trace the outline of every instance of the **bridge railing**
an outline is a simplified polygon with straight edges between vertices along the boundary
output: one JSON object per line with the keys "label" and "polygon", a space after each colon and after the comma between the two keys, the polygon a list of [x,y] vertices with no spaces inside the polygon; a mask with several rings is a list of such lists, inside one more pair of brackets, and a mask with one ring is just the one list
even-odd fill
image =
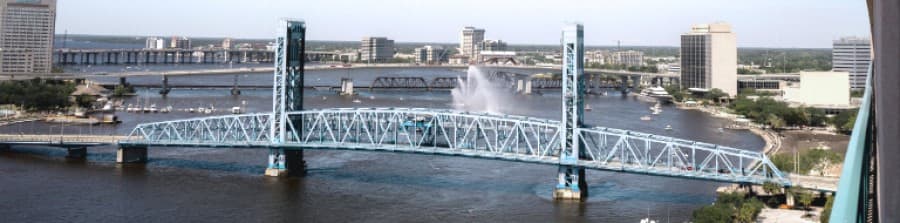
{"label": "bridge railing", "polygon": [[874,110],[872,104],[874,99],[872,79],[874,60],[869,68],[868,78],[865,93],[854,126],[843,165],[837,193],[834,201],[830,218],[830,222],[867,222],[868,210],[871,210],[872,189],[870,186],[870,176],[871,172],[870,165],[871,154],[875,145],[872,139],[873,135],[874,121],[874,117],[871,115]]}
{"label": "bridge railing", "polygon": [[127,139],[127,137],[117,136],[86,135],[37,135],[15,134],[4,134],[0,136],[0,142],[18,142],[41,143],[63,144],[64,143],[104,143],[111,144],[116,143],[120,140]]}

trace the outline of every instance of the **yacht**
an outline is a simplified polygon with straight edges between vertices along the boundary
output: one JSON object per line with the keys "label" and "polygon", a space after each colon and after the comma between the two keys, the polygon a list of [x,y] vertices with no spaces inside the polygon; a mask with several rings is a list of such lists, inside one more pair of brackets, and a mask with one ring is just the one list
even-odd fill
{"label": "yacht", "polygon": [[648,116],[642,116],[640,119],[640,120],[645,121],[651,121],[652,119],[652,117]]}
{"label": "yacht", "polygon": [[673,130],[672,126],[671,125],[667,125],[665,128],[665,130],[669,131]]}
{"label": "yacht", "polygon": [[652,88],[647,88],[642,90],[640,94],[638,94],[639,96],[656,99],[658,100],[667,101],[672,99],[672,96],[668,94],[668,93],[664,88],[660,87],[650,87]]}

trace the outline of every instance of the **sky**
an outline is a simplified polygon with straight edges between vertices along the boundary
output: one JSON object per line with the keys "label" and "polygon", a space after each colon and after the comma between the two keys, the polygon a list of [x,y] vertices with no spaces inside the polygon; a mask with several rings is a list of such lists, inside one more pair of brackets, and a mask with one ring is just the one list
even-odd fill
{"label": "sky", "polygon": [[561,28],[567,23],[579,22],[584,24],[586,45],[611,46],[620,41],[625,46],[678,46],[680,40],[679,35],[689,31],[692,24],[727,22],[732,25],[740,47],[819,48],[830,48],[833,40],[845,36],[868,36],[870,31],[865,0],[552,0],[58,0],[57,33],[142,36],[181,36],[200,37],[273,38],[279,18],[298,18],[306,21],[309,40],[359,41],[363,36],[385,36],[400,42],[424,42],[457,43],[462,27],[473,26],[486,29],[486,39],[500,39],[512,44],[559,44]]}

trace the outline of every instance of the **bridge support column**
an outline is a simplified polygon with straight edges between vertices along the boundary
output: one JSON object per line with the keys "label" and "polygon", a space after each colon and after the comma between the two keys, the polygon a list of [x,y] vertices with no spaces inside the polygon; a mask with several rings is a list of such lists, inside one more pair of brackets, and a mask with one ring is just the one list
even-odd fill
{"label": "bridge support column", "polygon": [[276,177],[299,176],[304,175],[306,165],[303,156],[303,149],[297,149],[293,150],[280,148],[273,148],[269,150],[268,167],[265,172],[265,176]]}
{"label": "bridge support column", "polygon": [[783,194],[785,194],[785,204],[788,206],[792,207],[796,205],[794,194],[790,193],[788,193],[787,189],[782,189]]}
{"label": "bridge support column", "polygon": [[117,160],[116,158],[117,163],[145,163],[147,160],[147,146],[120,146],[117,151]]}
{"label": "bridge support column", "polygon": [[85,147],[77,147],[75,148],[67,148],[67,153],[68,151],[66,158],[75,159],[82,159],[86,158],[87,154],[87,148]]}
{"label": "bridge support column", "polygon": [[573,200],[582,201],[588,199],[588,186],[586,182],[585,169],[580,167],[566,166],[559,166],[559,183],[554,190],[553,196],[557,200]]}

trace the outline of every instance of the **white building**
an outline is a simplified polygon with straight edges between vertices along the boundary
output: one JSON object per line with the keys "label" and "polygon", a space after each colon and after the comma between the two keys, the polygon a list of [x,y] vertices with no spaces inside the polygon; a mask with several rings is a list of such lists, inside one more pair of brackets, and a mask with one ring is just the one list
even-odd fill
{"label": "white building", "polygon": [[360,55],[360,60],[366,62],[373,63],[388,62],[392,60],[395,54],[394,41],[386,38],[387,37],[364,37],[361,42]]}
{"label": "white building", "polygon": [[610,64],[624,65],[629,66],[642,66],[644,58],[643,52],[630,50],[628,51],[623,51],[615,52],[611,54],[609,60]]}
{"label": "white building", "polygon": [[850,107],[850,81],[848,72],[801,72],[801,79],[799,87],[788,87],[784,89],[784,100],[788,102],[794,103],[810,107],[825,108],[845,108]]}
{"label": "white building", "polygon": [[221,47],[224,49],[231,49],[233,45],[233,39],[231,38],[225,38],[222,43]]}
{"label": "white building", "polygon": [[417,63],[424,64],[436,64],[441,63],[447,61],[447,57],[446,52],[442,47],[438,47],[427,45],[421,48],[417,48],[414,50],[415,60]]}
{"label": "white building", "polygon": [[485,30],[483,29],[477,29],[473,27],[465,27],[461,33],[460,44],[460,54],[470,59],[475,59],[480,53],[482,44],[484,40]]}
{"label": "white building", "polygon": [[833,41],[833,71],[838,72],[849,72],[850,87],[853,89],[864,89],[865,87],[868,70],[868,68],[871,63],[871,41],[865,38],[849,37],[848,37]]}
{"label": "white building", "polygon": [[731,96],[735,96],[737,92],[737,51],[735,34],[731,32],[731,27],[728,23],[698,24],[692,27],[692,31],[681,36],[681,81],[683,87],[693,91],[708,91],[712,89],[719,89]]}
{"label": "white building", "polygon": [[165,41],[163,38],[155,37],[148,37],[146,40],[145,49],[163,49],[167,46],[165,46]]}
{"label": "white building", "polygon": [[55,32],[56,10],[56,0],[0,0],[0,55],[0,73],[8,74],[43,73],[50,73],[52,69],[52,52]]}

